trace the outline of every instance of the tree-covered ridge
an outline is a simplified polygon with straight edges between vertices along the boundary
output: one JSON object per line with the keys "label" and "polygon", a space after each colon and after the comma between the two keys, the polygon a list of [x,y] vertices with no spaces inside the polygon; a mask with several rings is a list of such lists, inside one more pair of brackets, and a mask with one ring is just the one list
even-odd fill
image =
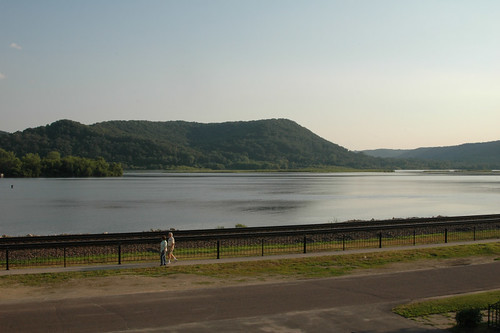
{"label": "tree-covered ridge", "polygon": [[323,139],[292,121],[284,119],[272,119],[246,122],[234,122],[207,124],[179,121],[161,122],[139,121],[109,121],[88,126],[69,120],[61,120],[46,126],[34,128],[0,137],[0,147],[14,152],[18,157],[32,152],[44,156],[52,151],[58,151],[63,156],[79,156],[87,158],[96,158],[100,156],[109,161],[120,163],[127,168],[161,169],[183,167],[219,169],[282,169],[336,166],[358,168],[385,168],[383,160],[351,152],[344,148]]}
{"label": "tree-covered ridge", "polygon": [[17,158],[15,154],[0,148],[0,174],[5,177],[110,177],[123,175],[123,170],[120,164],[116,163],[107,163],[102,157],[95,159],[91,159],[72,156],[61,157],[60,153],[55,151],[49,153],[42,159],[38,154],[28,153],[21,158]]}
{"label": "tree-covered ridge", "polygon": [[500,169],[500,141],[491,141],[493,142],[475,143],[469,143],[455,146],[439,147],[434,147],[420,148],[408,150],[401,150],[381,149],[364,151],[365,154],[376,157],[390,157],[400,159],[415,159],[423,161],[429,161],[446,162],[455,168],[480,169]]}
{"label": "tree-covered ridge", "polygon": [[[377,158],[360,152],[356,153],[323,139],[307,129],[290,120],[284,119],[216,123],[207,124],[181,121],[158,122],[146,121],[113,121],[103,122],[92,125],[85,125],[69,120],[61,120],[48,125],[0,136],[0,147],[7,151],[12,151],[17,156],[24,156],[29,153],[44,156],[53,151],[59,152],[63,157],[72,156],[94,159],[101,157],[110,162],[120,163],[126,169],[171,169],[187,167],[194,168],[206,168],[216,170],[255,170],[260,169],[283,170],[311,168],[329,168],[336,167],[362,169],[447,169],[452,168],[475,169],[500,169],[500,159],[487,160],[483,155],[491,155],[489,148],[475,147],[464,157],[457,159]],[[500,156],[497,150],[495,158]]]}

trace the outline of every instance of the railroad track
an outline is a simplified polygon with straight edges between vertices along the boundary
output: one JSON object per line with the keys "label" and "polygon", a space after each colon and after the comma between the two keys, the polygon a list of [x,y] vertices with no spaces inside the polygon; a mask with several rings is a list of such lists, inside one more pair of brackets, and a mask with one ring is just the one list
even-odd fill
{"label": "railroad track", "polygon": [[[204,237],[203,238],[258,236],[273,235],[283,235],[301,233],[318,233],[335,230],[340,232],[353,231],[361,231],[379,229],[389,229],[438,226],[450,224],[463,224],[500,223],[500,214],[494,214],[490,215],[475,215],[446,217],[442,216],[429,218],[414,218],[379,220],[356,220],[344,222],[300,225],[293,225],[258,227],[236,228],[188,230],[172,230],[175,234],[175,238],[183,239]],[[98,240],[107,241],[122,241],[124,242],[142,239],[146,240],[157,239],[171,230],[162,230],[159,231],[120,233],[84,234],[67,235],[39,236],[7,237],[0,238],[0,245],[18,244],[49,243],[65,243],[76,242],[81,243]]]}

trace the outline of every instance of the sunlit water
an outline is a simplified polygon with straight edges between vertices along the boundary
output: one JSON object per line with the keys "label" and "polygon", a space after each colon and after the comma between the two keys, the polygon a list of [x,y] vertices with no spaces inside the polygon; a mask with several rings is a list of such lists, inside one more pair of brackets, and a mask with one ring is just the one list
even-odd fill
{"label": "sunlit water", "polygon": [[237,224],[252,226],[263,226],[339,222],[355,219],[367,220],[372,219],[467,215],[500,213],[500,175],[472,175],[405,173],[336,173],[329,174],[301,173],[231,174],[149,174],[129,174],[122,178],[78,179],[0,179],[0,234],[15,235],[36,234],[89,233],[144,231],[155,229],[210,229],[220,227],[233,227]]}

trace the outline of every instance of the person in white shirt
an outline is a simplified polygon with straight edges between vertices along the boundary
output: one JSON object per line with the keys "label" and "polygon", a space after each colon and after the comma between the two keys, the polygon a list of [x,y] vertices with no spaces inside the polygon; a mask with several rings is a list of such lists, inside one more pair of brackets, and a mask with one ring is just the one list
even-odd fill
{"label": "person in white shirt", "polygon": [[175,240],[171,231],[168,235],[169,237],[167,243],[167,250],[168,264],[172,263],[171,262],[171,259],[174,259],[176,262],[177,260],[178,259],[174,256],[173,252],[175,247]]}

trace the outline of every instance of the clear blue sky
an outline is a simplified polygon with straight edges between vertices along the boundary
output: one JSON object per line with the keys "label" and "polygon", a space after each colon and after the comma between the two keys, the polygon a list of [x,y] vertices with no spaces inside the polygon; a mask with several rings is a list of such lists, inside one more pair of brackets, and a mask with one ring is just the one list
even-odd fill
{"label": "clear blue sky", "polygon": [[88,124],[104,121],[137,119],[156,121],[183,120],[203,123],[278,118],[291,119],[326,139],[352,150],[379,148],[412,148],[500,140],[500,1],[494,0],[343,0],[244,0],[143,0],[0,0],[0,130],[11,132],[44,125],[60,119],[69,119]]}

